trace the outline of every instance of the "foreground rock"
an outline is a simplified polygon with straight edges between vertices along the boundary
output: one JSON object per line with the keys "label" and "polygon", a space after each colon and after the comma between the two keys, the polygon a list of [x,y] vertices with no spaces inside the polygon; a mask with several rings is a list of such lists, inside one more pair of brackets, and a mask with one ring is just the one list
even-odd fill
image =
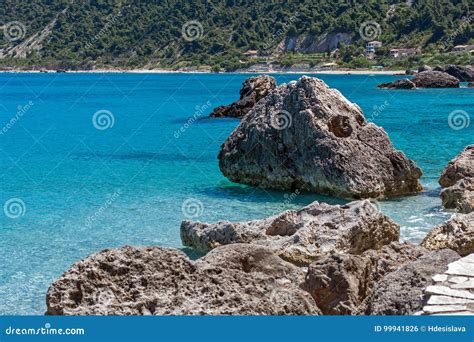
{"label": "foreground rock", "polygon": [[458,215],[431,230],[422,242],[421,245],[426,248],[432,250],[447,248],[452,249],[462,256],[465,256],[474,252],[474,212],[466,215]]}
{"label": "foreground rock", "polygon": [[459,79],[450,75],[447,73],[439,71],[425,71],[419,73],[411,79],[404,79],[392,82],[380,84],[378,87],[380,88],[401,89],[413,89],[412,83],[416,88],[459,88]]}
{"label": "foreground rock", "polygon": [[415,261],[409,262],[397,270],[388,274],[374,286],[374,290],[366,299],[363,305],[365,314],[370,315],[410,315],[422,310],[423,306],[423,295],[425,288],[432,284],[432,278],[435,274],[442,273],[447,270],[449,263],[459,259],[459,255],[454,251],[447,249],[443,249],[426,253]]}
{"label": "foreground rock", "polygon": [[183,221],[181,225],[181,238],[184,245],[192,247],[202,252],[206,252],[218,246],[236,243],[249,243],[267,246],[276,252],[280,257],[297,265],[307,265],[325,253],[333,251],[343,253],[360,254],[369,249],[378,249],[391,242],[399,240],[399,226],[389,218],[377,210],[369,201],[352,202],[346,205],[331,205],[315,202],[297,211],[286,211],[278,215],[266,219],[243,222],[234,222],[223,221],[213,224],[188,221]]}
{"label": "foreground rock", "polygon": [[276,88],[276,83],[274,78],[266,75],[260,75],[262,76],[252,77],[245,80],[240,91],[240,99],[228,106],[220,106],[214,109],[210,116],[213,117],[226,117],[241,118],[247,114],[255,105],[258,101],[269,94],[269,93]]}
{"label": "foreground rock", "polygon": [[445,208],[454,209],[463,213],[468,213],[474,211],[474,144],[466,147],[464,151],[448,163],[447,167],[443,171],[438,183],[443,187],[441,194],[442,203]]}
{"label": "foreground rock", "polygon": [[332,253],[325,255],[310,265],[306,278],[306,288],[311,294],[319,307],[324,314],[335,315],[352,315],[360,313],[362,302],[372,291],[375,284],[386,275],[396,270],[406,263],[415,260],[427,252],[425,248],[411,244],[394,242],[378,250],[369,250],[359,255]]}
{"label": "foreground rock", "polygon": [[427,287],[424,292],[426,305],[423,308],[422,314],[429,315],[435,314],[448,315],[474,315],[474,253],[469,255],[448,265],[448,270],[443,273],[433,276],[434,284]]}
{"label": "foreground rock", "polygon": [[314,315],[320,313],[311,296],[300,288],[299,284],[303,281],[303,271],[277,257],[267,248],[248,245],[232,245],[217,249],[195,262],[191,261],[185,254],[177,250],[154,247],[129,247],[107,250],[92,255],[75,265],[50,286],[47,296],[47,314],[52,315],[256,315]]}
{"label": "foreground rock", "polygon": [[433,70],[444,72],[456,78],[462,82],[470,82],[474,81],[474,71],[472,68],[468,67],[463,67],[458,65],[454,65],[450,64],[452,65],[447,65],[443,67],[438,66]]}
{"label": "foreground rock", "polygon": [[396,150],[383,129],[366,121],[360,108],[349,101],[336,90],[330,88],[319,79],[304,76],[297,80],[281,86],[259,102],[246,116],[223,145],[219,154],[219,166],[224,175],[232,181],[267,188],[290,190],[297,189],[349,198],[361,198],[397,195],[417,192],[421,190],[419,179],[422,171],[401,152]]}

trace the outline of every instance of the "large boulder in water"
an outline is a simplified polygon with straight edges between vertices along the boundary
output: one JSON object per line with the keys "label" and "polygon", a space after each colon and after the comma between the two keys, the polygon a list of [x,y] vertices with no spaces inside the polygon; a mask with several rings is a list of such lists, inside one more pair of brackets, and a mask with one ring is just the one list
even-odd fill
{"label": "large boulder in water", "polygon": [[258,101],[269,94],[273,90],[276,88],[275,78],[265,75],[255,77],[251,77],[245,80],[240,91],[240,99],[229,105],[216,107],[210,115],[212,117],[226,117],[241,118],[247,114],[255,105]]}
{"label": "large boulder in water", "polygon": [[316,315],[320,313],[311,296],[299,286],[304,283],[304,271],[280,259],[270,250],[261,246],[243,245],[232,245],[219,248],[197,261],[192,261],[181,251],[156,247],[128,247],[106,250],[92,255],[75,265],[51,285],[47,294],[47,314],[52,315]]}
{"label": "large boulder in water", "polygon": [[462,82],[470,82],[474,81],[474,71],[473,69],[469,67],[465,67],[457,65],[450,64],[443,67],[438,66],[433,70],[444,72],[458,79]]}
{"label": "large boulder in water", "polygon": [[470,145],[465,148],[465,150],[449,162],[445,169],[444,169],[438,183],[443,187],[441,194],[442,203],[445,208],[452,209],[465,213],[473,212],[474,208],[474,145]]}
{"label": "large boulder in water", "polygon": [[369,249],[378,249],[394,241],[398,241],[400,227],[388,217],[382,213],[367,200],[348,203],[344,205],[332,205],[315,202],[297,211],[290,210],[266,219],[243,222],[234,222],[222,221],[215,223],[205,223],[190,221],[183,221],[181,225],[181,238],[184,245],[192,247],[202,252],[206,252],[219,246],[236,243],[251,243],[269,247],[277,253],[280,257],[297,265],[307,265],[325,253],[334,252],[360,254]]}
{"label": "large boulder in water", "polygon": [[466,215],[459,214],[454,216],[454,217],[431,230],[420,244],[427,249],[434,250],[448,248],[454,250],[462,256],[465,256],[474,252],[474,212]]}
{"label": "large boulder in water", "polygon": [[349,198],[362,198],[398,195],[416,192],[422,190],[419,181],[421,170],[401,152],[396,150],[384,130],[376,125],[367,122],[360,108],[346,99],[339,91],[330,88],[320,79],[304,76],[297,80],[281,86],[259,102],[244,118],[223,145],[219,154],[219,166],[224,175],[232,181],[261,187],[285,190],[303,190]]}
{"label": "large boulder in water", "polygon": [[399,89],[429,88],[459,88],[459,80],[456,78],[444,72],[436,71],[424,71],[419,73],[411,79],[406,79],[398,80],[393,82],[383,83],[377,86],[380,88]]}
{"label": "large boulder in water", "polygon": [[444,72],[434,71],[426,71],[419,73],[410,80],[415,84],[417,88],[459,88],[459,81],[457,78],[450,75]]}
{"label": "large boulder in water", "polygon": [[453,185],[462,179],[474,177],[474,145],[469,145],[458,155],[450,161],[442,173],[439,180],[439,184],[443,187],[448,187]]}

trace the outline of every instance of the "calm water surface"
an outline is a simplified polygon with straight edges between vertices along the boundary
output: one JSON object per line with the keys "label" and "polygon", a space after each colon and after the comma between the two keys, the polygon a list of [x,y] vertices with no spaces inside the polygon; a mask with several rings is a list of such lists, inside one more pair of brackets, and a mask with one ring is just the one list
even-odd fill
{"label": "calm water surface", "polygon": [[[8,214],[0,210],[0,314],[42,314],[45,310],[45,294],[49,284],[76,261],[104,248],[126,245],[154,245],[180,247],[179,224],[185,218],[182,208],[184,202],[188,214],[200,214],[198,219],[204,221],[257,219],[291,208],[298,208],[315,200],[337,203],[342,201],[312,194],[301,194],[295,198],[288,193],[261,190],[231,183],[219,171],[216,157],[220,146],[239,122],[231,119],[210,120],[205,118],[214,107],[235,100],[243,80],[250,75],[232,74],[217,75],[199,74],[0,74],[0,182],[0,205],[14,198],[24,210],[19,218],[13,203]],[[419,242],[429,229],[452,215],[441,210],[437,180],[443,167],[468,144],[473,142],[474,124],[451,128],[448,121],[449,113],[460,109],[473,117],[474,89],[457,89],[400,91],[376,89],[376,84],[393,80],[395,76],[339,75],[318,75],[327,83],[361,106],[368,120],[384,127],[396,146],[417,162],[424,172],[422,182],[426,189],[422,194],[381,202],[381,208],[402,226],[402,239]],[[297,79],[299,75],[276,75],[278,84]],[[96,129],[91,118],[99,110],[98,128],[114,124],[107,130]]]}

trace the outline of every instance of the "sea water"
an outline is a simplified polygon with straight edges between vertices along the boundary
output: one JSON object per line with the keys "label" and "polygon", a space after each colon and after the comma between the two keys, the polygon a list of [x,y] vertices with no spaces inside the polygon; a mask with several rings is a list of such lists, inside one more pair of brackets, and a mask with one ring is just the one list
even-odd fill
{"label": "sea water", "polygon": [[[75,262],[101,249],[126,245],[147,245],[182,247],[179,235],[180,222],[186,218],[204,221],[259,219],[289,209],[299,208],[315,200],[343,204],[342,200],[313,194],[270,191],[232,183],[219,172],[217,156],[221,145],[240,121],[233,119],[206,119],[213,108],[236,100],[243,80],[250,76],[246,74],[126,74],[114,73],[92,74],[28,74],[2,73],[0,80],[0,314],[44,314],[47,287]],[[380,202],[381,210],[400,224],[402,240],[419,242],[429,229],[452,216],[440,207],[438,177],[447,162],[473,141],[474,123],[468,122],[474,115],[474,89],[381,90],[375,85],[394,80],[395,76],[365,75],[317,75],[361,107],[367,119],[383,127],[395,145],[423,169],[424,193]],[[278,84],[297,79],[300,75],[275,74]]]}

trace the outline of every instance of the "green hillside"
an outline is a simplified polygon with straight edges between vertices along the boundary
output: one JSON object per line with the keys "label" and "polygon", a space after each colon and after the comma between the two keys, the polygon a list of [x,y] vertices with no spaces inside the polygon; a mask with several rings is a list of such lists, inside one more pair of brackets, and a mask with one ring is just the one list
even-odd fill
{"label": "green hillside", "polygon": [[87,1],[41,0],[3,0],[0,9],[0,21],[3,25],[4,34],[0,36],[0,66],[34,65],[73,68],[83,68],[111,66],[120,67],[179,67],[207,65],[231,70],[243,66],[248,59],[243,53],[248,50],[258,50],[259,55],[284,56],[292,52],[281,52],[284,41],[290,37],[313,37],[317,39],[328,34],[343,33],[350,37],[350,43],[338,45],[344,53],[345,62],[358,58],[368,38],[361,36],[361,27],[369,25],[369,37],[383,42],[384,46],[381,52],[387,54],[390,47],[414,47],[433,52],[448,51],[455,45],[469,43],[473,38],[473,0],[355,1],[319,0],[253,1],[247,0],[203,1],[135,1],[91,0]]}

